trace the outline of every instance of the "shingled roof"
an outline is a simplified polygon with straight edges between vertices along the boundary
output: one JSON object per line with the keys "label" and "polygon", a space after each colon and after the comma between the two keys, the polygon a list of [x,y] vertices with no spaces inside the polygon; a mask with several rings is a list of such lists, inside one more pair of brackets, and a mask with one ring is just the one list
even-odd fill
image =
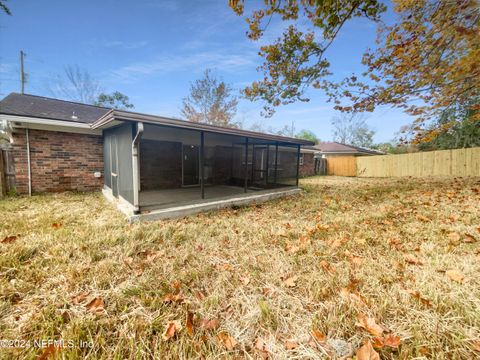
{"label": "shingled roof", "polygon": [[377,150],[359,147],[351,145],[344,144],[336,142],[322,142],[312,147],[322,153],[329,154],[340,154],[363,155],[381,155],[385,153]]}
{"label": "shingled roof", "polygon": [[11,93],[0,101],[0,114],[52,119],[90,124],[106,114],[111,109],[102,107],[74,102],[26,94]]}

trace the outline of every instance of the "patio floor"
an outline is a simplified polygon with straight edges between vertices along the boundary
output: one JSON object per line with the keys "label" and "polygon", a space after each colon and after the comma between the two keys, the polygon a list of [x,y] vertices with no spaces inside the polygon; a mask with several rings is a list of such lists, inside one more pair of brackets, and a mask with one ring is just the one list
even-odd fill
{"label": "patio floor", "polygon": [[[205,199],[201,199],[201,194],[200,187],[190,187],[170,189],[149,190],[140,192],[140,205],[141,211],[166,208],[173,206],[171,205],[194,204],[205,202],[205,200],[220,199],[230,197],[233,195],[239,195],[244,194],[244,188],[240,187],[223,185],[217,186],[209,186],[205,187]],[[257,192],[258,190],[248,188],[247,193]]]}

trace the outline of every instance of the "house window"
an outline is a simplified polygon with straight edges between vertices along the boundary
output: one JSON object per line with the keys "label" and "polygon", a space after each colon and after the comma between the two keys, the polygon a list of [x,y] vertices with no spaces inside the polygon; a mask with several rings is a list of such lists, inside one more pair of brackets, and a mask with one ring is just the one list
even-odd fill
{"label": "house window", "polygon": [[300,154],[299,161],[299,165],[302,166],[304,165],[304,154]]}

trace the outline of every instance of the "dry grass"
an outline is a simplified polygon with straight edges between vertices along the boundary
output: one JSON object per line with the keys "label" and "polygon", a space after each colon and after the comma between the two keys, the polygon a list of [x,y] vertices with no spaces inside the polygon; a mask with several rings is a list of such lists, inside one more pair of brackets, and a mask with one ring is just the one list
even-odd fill
{"label": "dry grass", "polygon": [[[233,209],[176,220],[129,225],[99,194],[68,194],[13,198],[0,202],[0,241],[7,236],[20,234],[12,243],[0,243],[0,333],[2,339],[53,339],[94,341],[94,348],[64,348],[53,353],[57,357],[98,359],[123,358],[220,358],[229,357],[314,358],[339,357],[342,351],[356,350],[366,339],[373,339],[373,335],[356,325],[359,313],[373,318],[385,331],[401,338],[399,349],[384,347],[378,350],[383,358],[402,358],[469,359],[479,356],[480,336],[480,178],[423,180],[403,179],[311,178],[302,181],[306,190],[302,195],[257,206]],[[30,348],[0,349],[3,358],[34,358],[46,349]],[[166,325],[171,320],[180,320],[183,329],[166,341],[161,338]],[[92,312],[85,306],[95,297],[104,300],[104,311]],[[452,281],[445,271],[454,269],[464,275],[463,282]],[[207,330],[200,325],[204,319],[218,319],[220,325]],[[188,311],[193,313],[193,335],[188,334],[185,321]],[[311,340],[311,330],[327,334],[327,342]],[[165,295],[179,293],[184,302],[164,302]]]}

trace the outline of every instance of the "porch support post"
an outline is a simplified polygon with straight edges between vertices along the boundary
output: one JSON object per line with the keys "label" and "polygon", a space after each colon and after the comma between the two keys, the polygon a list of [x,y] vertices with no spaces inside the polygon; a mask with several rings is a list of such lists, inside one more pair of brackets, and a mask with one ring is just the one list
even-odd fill
{"label": "porch support post", "polygon": [[300,164],[299,163],[301,151],[301,147],[302,146],[298,145],[297,150],[297,160],[296,177],[296,184],[297,188],[299,184],[299,168]]}
{"label": "porch support post", "polygon": [[266,161],[266,181],[265,183],[268,188],[268,183],[269,167],[269,158],[270,146],[271,145],[267,144],[267,148]]}
{"label": "porch support post", "polygon": [[144,131],[143,123],[139,122],[137,124],[137,129],[136,134],[132,142],[132,167],[133,175],[132,173],[133,185],[133,204],[134,208],[133,210],[134,214],[138,214],[140,212],[139,197],[140,182],[139,161],[139,145],[141,137]]}
{"label": "porch support post", "polygon": [[204,131],[201,131],[200,152],[200,182],[201,194],[201,198],[204,199],[205,198],[204,181]]}
{"label": "porch support post", "polygon": [[244,179],[244,190],[245,194],[247,192],[248,182],[248,142],[248,137],[246,137],[245,144],[245,165],[244,172],[245,170]]}
{"label": "porch support post", "polygon": [[277,182],[277,178],[278,160],[278,142],[276,142],[275,145],[275,157],[274,174],[274,185],[276,188]]}

